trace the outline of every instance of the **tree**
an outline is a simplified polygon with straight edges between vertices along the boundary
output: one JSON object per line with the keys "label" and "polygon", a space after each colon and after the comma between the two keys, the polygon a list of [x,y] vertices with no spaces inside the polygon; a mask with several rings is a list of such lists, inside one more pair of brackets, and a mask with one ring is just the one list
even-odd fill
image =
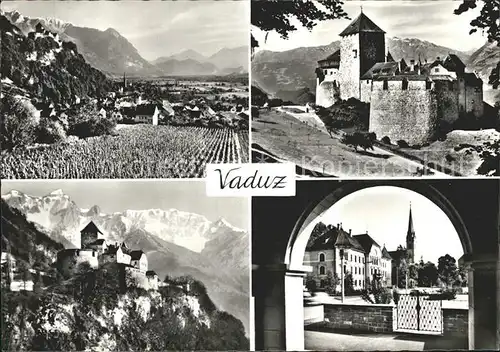
{"label": "tree", "polygon": [[452,285],[456,282],[458,275],[458,271],[456,261],[453,257],[448,254],[444,255],[446,256],[441,256],[438,260],[438,276],[442,283],[448,287]]}
{"label": "tree", "polygon": [[[288,39],[289,33],[298,29],[293,22],[298,21],[304,27],[311,31],[320,21],[342,18],[349,18],[342,8],[343,2],[339,0],[319,0],[314,2],[311,0],[291,0],[287,1],[277,0],[268,0],[264,1],[258,0],[253,0],[251,11],[251,24],[266,33],[266,39],[269,32],[274,31],[280,35],[282,39]],[[259,46],[258,42],[251,33],[251,41],[252,49]]]}
{"label": "tree", "polygon": [[[471,9],[475,9],[481,1],[483,5],[479,15],[470,22],[471,27],[470,34],[475,33],[479,29],[486,31],[490,44],[496,42],[497,46],[500,46],[500,27],[498,22],[500,9],[500,2],[497,0],[462,0],[462,2],[454,12],[457,16]],[[497,65],[492,70],[489,79],[489,84],[492,84],[494,89],[498,89],[500,82],[499,84],[500,60]]]}
{"label": "tree", "polygon": [[374,141],[376,140],[376,135],[372,132],[370,133],[354,132],[354,134],[347,134],[342,138],[341,142],[354,148],[356,152],[358,151],[357,147],[361,147],[365,152],[368,148],[369,149],[373,150]]}
{"label": "tree", "polygon": [[438,273],[437,268],[434,263],[430,262],[424,263],[422,261],[418,267],[418,286],[423,287],[432,287],[437,285]]}
{"label": "tree", "polygon": [[333,295],[335,294],[337,290],[337,286],[339,285],[340,281],[336,273],[334,275],[330,269],[327,273],[327,276],[325,284],[325,289],[328,294]]}
{"label": "tree", "polygon": [[458,273],[456,283],[455,281],[456,286],[462,287],[466,287],[468,283],[468,274],[467,270],[464,266],[460,266],[458,269]]}
{"label": "tree", "polygon": [[313,276],[309,274],[306,278],[306,282],[305,285],[308,291],[312,293],[316,291],[317,285],[316,281]]}
{"label": "tree", "polygon": [[344,288],[346,293],[349,294],[354,292],[354,286],[353,277],[351,272],[346,272],[344,276]]}
{"label": "tree", "polygon": [[396,269],[397,285],[400,288],[406,288],[406,284],[407,280],[406,281],[408,271],[408,267],[407,263],[405,259],[402,259]]}
{"label": "tree", "polygon": [[417,265],[413,264],[410,264],[408,267],[408,287],[412,288],[416,286],[418,282],[418,269]]}

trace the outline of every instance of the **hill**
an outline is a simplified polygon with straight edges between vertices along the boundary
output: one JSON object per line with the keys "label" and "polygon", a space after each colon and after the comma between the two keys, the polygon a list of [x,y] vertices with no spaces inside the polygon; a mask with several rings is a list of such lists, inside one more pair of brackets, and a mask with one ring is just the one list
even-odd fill
{"label": "hill", "polygon": [[34,224],[26,220],[25,216],[18,210],[9,206],[2,198],[1,203],[1,246],[2,252],[8,251],[19,260],[30,263],[30,266],[43,271],[51,271],[51,263],[55,260],[58,251],[64,249],[63,245],[52,239],[44,233],[38,230]]}
{"label": "hill", "polygon": [[[203,283],[187,277],[173,279],[157,291],[148,291],[131,287],[126,289],[120,288],[116,264],[110,263],[99,269],[80,272],[70,279],[34,292],[8,292],[2,289],[2,347],[7,350],[147,350],[244,350],[249,348],[249,343],[244,334],[243,325],[231,315],[215,307],[210,298]],[[189,290],[180,289],[176,285],[183,282],[191,284]]]}
{"label": "hill", "polygon": [[[268,93],[276,93],[281,90],[288,91],[294,91],[306,87],[314,93],[316,82],[315,70],[317,66],[317,61],[323,59],[340,48],[340,41],[335,41],[327,45],[312,47],[301,47],[281,52],[275,52],[266,50],[257,52],[252,59],[252,81],[258,85]],[[433,60],[437,57],[444,57],[450,53],[455,53],[465,62],[467,62],[469,55],[465,53],[448,48],[436,45],[432,43],[414,38],[395,38],[386,38],[386,43],[389,51],[395,60],[400,60],[401,58],[418,60],[420,58],[423,62],[426,60]]]}
{"label": "hill", "polygon": [[210,63],[206,62],[200,62],[193,59],[178,60],[176,59],[169,59],[166,61],[164,61],[157,64],[156,67],[159,68],[164,75],[180,75],[184,76],[203,75],[211,75],[216,74],[218,70],[216,66]]}
{"label": "hill", "polygon": [[468,63],[481,77],[485,83],[487,83],[492,70],[497,65],[500,60],[500,47],[494,43],[486,42],[483,46],[474,52],[470,57]]}
{"label": "hill", "polygon": [[103,73],[89,65],[73,43],[62,41],[59,35],[39,27],[37,31],[31,32],[26,36],[4,16],[0,15],[0,24],[2,28],[2,61],[1,72],[3,85],[1,90],[8,90],[10,84],[22,89],[32,96],[47,99],[55,103],[72,102],[76,96],[99,96],[105,93],[109,88],[111,83]]}

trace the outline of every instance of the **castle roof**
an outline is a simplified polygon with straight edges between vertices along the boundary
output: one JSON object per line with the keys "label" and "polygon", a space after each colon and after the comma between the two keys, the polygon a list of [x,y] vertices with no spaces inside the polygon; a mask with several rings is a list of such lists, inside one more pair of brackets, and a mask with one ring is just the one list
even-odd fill
{"label": "castle roof", "polygon": [[449,54],[446,58],[443,63],[443,65],[447,70],[455,72],[459,71],[463,71],[466,66],[458,56],[454,54]]}
{"label": "castle roof", "polygon": [[340,66],[340,49],[339,49],[335,51],[335,52],[324,59],[318,61],[319,66],[325,68],[329,67],[328,68],[332,67],[339,68]]}
{"label": "castle roof", "polygon": [[379,62],[381,63],[376,63],[360,78],[363,79],[370,79],[376,76],[381,75],[388,76],[392,76],[398,73],[399,69],[399,63],[397,62]]}
{"label": "castle roof", "polygon": [[130,252],[131,260],[139,260],[142,256],[145,253],[141,250],[135,250]]}
{"label": "castle roof", "polygon": [[147,272],[146,270],[146,276],[158,276],[156,272],[152,270],[148,270]]}
{"label": "castle roof", "polygon": [[90,243],[88,244],[90,245],[103,245],[101,244],[105,243],[105,239],[98,239]]}
{"label": "castle roof", "polygon": [[370,19],[362,12],[358,17],[347,26],[339,35],[341,36],[345,36],[362,32],[373,32],[386,33],[381,29]]}
{"label": "castle roof", "polygon": [[93,221],[90,221],[81,231],[81,233],[86,232],[97,233],[97,232],[102,234],[102,233],[98,228]]}

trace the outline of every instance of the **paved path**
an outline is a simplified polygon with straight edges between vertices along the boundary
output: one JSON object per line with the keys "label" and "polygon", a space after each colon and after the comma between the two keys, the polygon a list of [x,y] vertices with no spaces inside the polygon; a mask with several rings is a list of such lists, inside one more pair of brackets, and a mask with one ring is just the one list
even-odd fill
{"label": "paved path", "polygon": [[392,334],[360,334],[352,335],[340,333],[313,331],[305,331],[305,350],[312,350],[347,351],[375,351],[379,350],[390,351],[418,351],[436,349],[467,349],[466,341],[459,341],[445,338],[441,336],[402,335]]}

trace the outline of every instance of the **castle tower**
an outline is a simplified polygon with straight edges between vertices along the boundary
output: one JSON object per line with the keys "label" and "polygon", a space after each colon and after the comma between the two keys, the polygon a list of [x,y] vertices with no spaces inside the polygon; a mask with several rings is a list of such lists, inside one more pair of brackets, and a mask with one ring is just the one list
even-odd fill
{"label": "castle tower", "polygon": [[346,28],[340,34],[341,39],[340,44],[340,97],[345,100],[351,97],[361,100],[361,84],[360,79],[376,62],[386,62],[385,37],[385,32],[381,29],[370,19],[362,12],[359,16]]}
{"label": "castle tower", "polygon": [[102,233],[97,227],[93,221],[90,221],[88,225],[83,229],[81,231],[81,249],[86,249],[87,245],[97,240],[98,238],[98,234],[102,234]]}
{"label": "castle tower", "polygon": [[413,225],[411,206],[410,202],[409,218],[407,234],[406,238],[407,252],[408,261],[409,265],[414,263],[415,249],[415,233]]}

